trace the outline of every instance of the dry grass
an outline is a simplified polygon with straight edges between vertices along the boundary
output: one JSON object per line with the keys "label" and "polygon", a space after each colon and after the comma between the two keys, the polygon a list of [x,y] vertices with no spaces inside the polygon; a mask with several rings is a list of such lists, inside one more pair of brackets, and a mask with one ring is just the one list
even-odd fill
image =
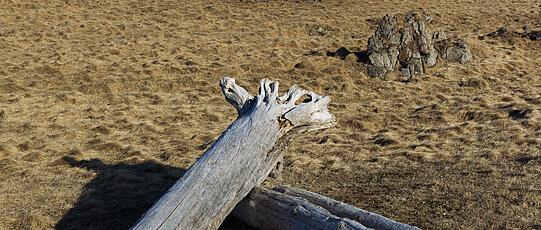
{"label": "dry grass", "polygon": [[[400,221],[428,229],[541,229],[541,43],[516,36],[478,38],[506,25],[510,31],[522,32],[523,25],[535,30],[541,30],[541,9],[538,1],[322,1],[274,1],[249,3],[237,1],[108,1],[104,3],[52,1],[7,1],[0,5],[0,195],[0,229],[100,229],[127,228],[188,168],[235,118],[235,111],[223,98],[218,86],[219,78],[233,77],[251,92],[256,92],[259,79],[265,77],[280,81],[283,88],[295,84],[332,98],[330,109],[339,121],[335,127],[298,138],[287,151],[284,182],[267,181],[264,186],[291,185],[317,192]],[[412,82],[373,79],[366,76],[363,64],[350,54],[343,60],[325,55],[342,47],[358,52],[363,50],[379,19],[387,13],[404,13],[411,10],[424,10],[435,18],[430,29],[443,28],[449,37],[461,37],[469,44],[475,59],[464,65],[442,62]],[[239,227],[234,220],[228,220],[227,228]],[[323,28],[325,33],[314,32],[314,25]]]}

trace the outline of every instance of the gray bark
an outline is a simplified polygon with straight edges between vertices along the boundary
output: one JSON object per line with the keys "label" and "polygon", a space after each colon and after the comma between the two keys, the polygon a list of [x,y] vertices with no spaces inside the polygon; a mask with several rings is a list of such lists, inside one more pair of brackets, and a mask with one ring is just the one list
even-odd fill
{"label": "gray bark", "polygon": [[232,213],[236,218],[253,227],[263,230],[272,230],[276,229],[285,230],[317,230],[340,229],[363,230],[369,229],[358,222],[354,220],[333,215],[323,208],[301,197],[287,195],[276,191],[270,190],[260,187],[254,187],[252,191],[236,206]]}
{"label": "gray bark", "polygon": [[[258,96],[253,96],[236,84],[233,78],[224,78],[219,82],[226,99],[237,109],[239,116],[219,138],[157,202],[144,214],[131,229],[217,229],[223,220],[232,210],[250,191],[253,187],[262,183],[280,158],[282,150],[297,134],[308,131],[330,127],[334,121],[334,116],[329,113],[327,108],[330,98],[326,96],[320,96],[312,92],[303,90],[293,85],[283,96],[278,96],[278,83],[265,79],[261,80]],[[311,99],[295,106],[295,102],[307,94]]]}
{"label": "gray bark", "polygon": [[283,186],[278,186],[272,190],[274,190],[286,195],[302,198],[313,204],[321,207],[330,213],[339,217],[354,220],[367,227],[379,230],[418,230],[419,228],[410,226],[406,224],[400,223],[377,214],[357,208],[342,202],[334,200],[328,197],[323,196],[319,194],[296,188]]}

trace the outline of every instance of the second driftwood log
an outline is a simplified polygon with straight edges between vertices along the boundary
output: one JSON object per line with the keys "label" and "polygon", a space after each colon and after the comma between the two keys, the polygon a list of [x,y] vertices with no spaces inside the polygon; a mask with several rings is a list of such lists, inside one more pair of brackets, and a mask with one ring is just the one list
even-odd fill
{"label": "second driftwood log", "polygon": [[279,186],[271,190],[260,187],[255,187],[235,208],[232,213],[236,218],[249,225],[258,229],[267,230],[279,229],[284,230],[299,230],[312,229],[316,230],[337,229],[363,230],[367,229],[386,230],[419,230],[419,228],[400,223],[377,214],[363,210],[336,200],[311,192],[296,188]]}

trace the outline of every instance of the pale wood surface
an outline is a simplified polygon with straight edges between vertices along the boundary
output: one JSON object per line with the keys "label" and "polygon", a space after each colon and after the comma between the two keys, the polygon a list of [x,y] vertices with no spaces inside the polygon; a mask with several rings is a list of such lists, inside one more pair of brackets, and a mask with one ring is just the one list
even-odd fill
{"label": "pale wood surface", "polygon": [[272,189],[283,194],[305,199],[309,202],[318,206],[319,206],[333,214],[340,217],[354,220],[367,227],[379,230],[419,230],[419,228],[400,223],[377,214],[367,211],[358,208],[316,193],[297,188],[283,186],[279,186]]}
{"label": "pale wood surface", "polygon": [[[330,127],[334,121],[334,117],[328,112],[327,105],[330,101],[329,97],[319,95],[293,86],[282,96],[278,97],[278,83],[265,79],[261,80],[259,92],[257,96],[250,95],[231,78],[225,78],[219,81],[226,99],[237,109],[239,116],[219,138],[157,202],[140,218],[131,229],[217,229],[223,220],[232,210],[250,191],[253,187],[262,183],[280,158],[282,150],[298,133]],[[295,102],[306,94],[311,98],[296,106]]]}
{"label": "pale wood surface", "polygon": [[270,190],[260,187],[254,187],[250,193],[236,206],[232,213],[236,218],[255,228],[265,230],[273,230],[277,229],[284,230],[317,230],[340,229],[363,230],[369,229],[358,222],[350,219],[333,215],[323,208],[310,202],[304,198],[287,195],[276,191]]}

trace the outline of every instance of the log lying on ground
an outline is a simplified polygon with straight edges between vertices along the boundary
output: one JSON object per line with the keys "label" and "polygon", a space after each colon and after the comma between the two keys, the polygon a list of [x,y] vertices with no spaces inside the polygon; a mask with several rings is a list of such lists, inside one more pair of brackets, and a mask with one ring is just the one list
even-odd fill
{"label": "log lying on ground", "polygon": [[235,208],[232,213],[236,218],[253,227],[264,230],[278,229],[289,230],[320,229],[360,229],[393,230],[420,230],[418,228],[394,221],[385,217],[346,204],[312,192],[296,188],[278,186],[272,190],[270,190],[260,187],[255,187]]}
{"label": "log lying on ground", "polygon": [[235,208],[232,213],[236,218],[253,227],[264,230],[269,229],[297,230],[312,229],[316,230],[339,229],[347,229],[364,230],[368,229],[356,221],[340,217],[333,215],[324,209],[304,199],[298,197],[286,195],[276,191],[270,190],[260,187],[254,187],[250,193]]}
{"label": "log lying on ground", "polygon": [[308,191],[302,189],[284,186],[279,186],[272,189],[287,195],[303,198],[310,202],[323,208],[333,214],[341,217],[351,219],[356,221],[367,227],[380,230],[408,230],[419,229],[402,223],[400,223],[395,221],[374,213],[360,209],[342,202]]}
{"label": "log lying on ground", "polygon": [[[225,218],[232,210],[250,191],[253,187],[262,183],[280,158],[282,150],[297,134],[308,131],[330,127],[334,121],[334,117],[328,112],[327,105],[330,101],[329,97],[319,95],[293,86],[283,96],[278,96],[278,83],[265,79],[261,80],[258,96],[253,96],[236,84],[233,78],[225,78],[220,81],[221,88],[227,100],[238,110],[238,117],[219,138],[188,170],[137,222],[131,229],[217,229]],[[305,95],[309,97],[301,103],[295,102]]]}

